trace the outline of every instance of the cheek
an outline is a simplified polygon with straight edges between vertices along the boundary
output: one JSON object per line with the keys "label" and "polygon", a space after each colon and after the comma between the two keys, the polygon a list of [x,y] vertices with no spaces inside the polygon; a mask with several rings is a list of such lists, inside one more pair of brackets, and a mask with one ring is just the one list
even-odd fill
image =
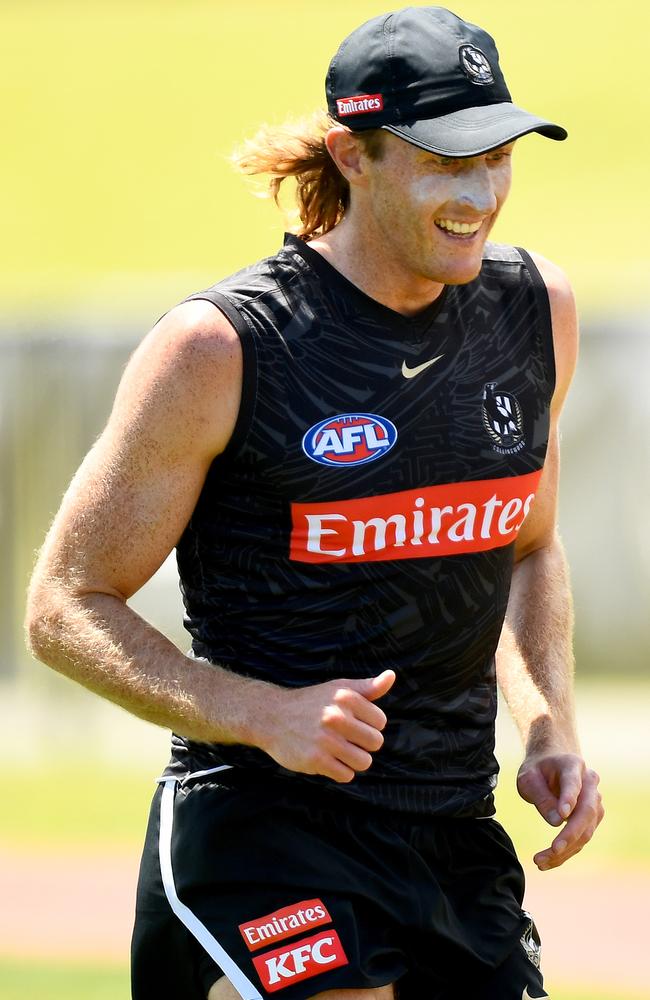
{"label": "cheek", "polygon": [[508,196],[510,190],[512,179],[512,174],[509,166],[500,171],[499,171],[494,184],[495,194],[499,203],[502,204]]}
{"label": "cheek", "polygon": [[425,210],[428,216],[450,199],[450,192],[445,186],[440,184],[440,178],[424,177],[410,183],[409,188],[411,203],[419,210]]}

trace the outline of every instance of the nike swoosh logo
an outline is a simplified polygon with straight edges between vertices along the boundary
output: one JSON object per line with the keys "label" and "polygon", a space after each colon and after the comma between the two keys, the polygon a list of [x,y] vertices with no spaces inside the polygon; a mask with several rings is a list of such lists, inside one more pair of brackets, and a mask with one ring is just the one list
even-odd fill
{"label": "nike swoosh logo", "polygon": [[404,378],[409,379],[414,378],[441,359],[445,355],[440,355],[413,368],[408,367],[404,360],[402,364],[401,372]]}
{"label": "nike swoosh logo", "polygon": [[546,994],[539,998],[532,998],[528,992],[528,990],[526,986],[522,994],[522,1000],[550,1000],[550,997]]}

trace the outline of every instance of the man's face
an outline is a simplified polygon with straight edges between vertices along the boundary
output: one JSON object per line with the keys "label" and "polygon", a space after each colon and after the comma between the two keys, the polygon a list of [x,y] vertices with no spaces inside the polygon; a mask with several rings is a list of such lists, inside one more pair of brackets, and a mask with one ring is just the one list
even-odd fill
{"label": "man's face", "polygon": [[445,284],[462,284],[473,280],[480,271],[483,247],[508,193],[511,181],[511,155],[514,143],[477,157],[453,159],[426,152],[387,132],[381,159],[366,162],[367,183],[364,211],[368,213],[368,229],[379,243],[375,251],[388,261],[402,278],[424,279]]}

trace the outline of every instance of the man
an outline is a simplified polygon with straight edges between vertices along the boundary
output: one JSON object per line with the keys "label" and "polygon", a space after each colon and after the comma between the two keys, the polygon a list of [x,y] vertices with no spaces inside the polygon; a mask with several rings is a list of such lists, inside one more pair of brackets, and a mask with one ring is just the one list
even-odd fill
{"label": "man", "polygon": [[[560,833],[534,858],[542,870],[561,865],[587,842],[603,815],[595,776],[578,753],[571,694],[571,609],[564,556],[555,528],[558,467],[558,418],[576,359],[576,323],[570,290],[558,268],[523,251],[485,244],[509,189],[513,141],[530,131],[563,140],[565,131],[512,105],[491,37],[440,8],[424,7],[376,17],[344,40],[327,73],[330,125],[323,133],[265,132],[241,156],[244,170],[271,172],[275,192],[285,176],[296,176],[303,229],[278,254],[187,300],[164,317],[132,357],[107,428],[77,473],[46,543],[33,580],[28,618],[32,647],[44,661],[144,718],[174,730],[172,759],[154,801],[140,879],[133,957],[133,997],[258,1000],[280,991],[286,999],[388,1000],[397,994],[439,1000],[516,1000],[544,996],[537,931],[522,907],[523,877],[509,839],[491,817],[494,782],[495,653],[501,635],[500,680],[526,742],[518,789]],[[126,603],[176,545],[193,655],[185,656],[128,608]]]}

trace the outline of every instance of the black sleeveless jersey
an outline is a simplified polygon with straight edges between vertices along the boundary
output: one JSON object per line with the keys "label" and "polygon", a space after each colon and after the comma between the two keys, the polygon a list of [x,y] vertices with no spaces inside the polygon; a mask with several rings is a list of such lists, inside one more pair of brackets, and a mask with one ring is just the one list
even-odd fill
{"label": "black sleeveless jersey", "polygon": [[533,500],[546,453],[554,370],[549,303],[544,283],[526,251],[488,244],[480,276],[469,284],[449,287],[424,311],[409,319],[365,295],[301,240],[289,236],[279,253],[191,297],[212,301],[234,325],[244,350],[244,386],[238,422],[227,450],[214,461],[191,519],[176,549],[193,655],[290,688],[333,679],[367,677],[392,667],[398,679],[380,704],[388,716],[384,745],[369,770],[343,785],[286,771],[260,750],[236,745],[204,745],[173,737],[172,774],[227,764],[247,773],[279,774],[296,782],[325,782],[341,795],[399,810],[461,816],[490,815],[497,770],[493,751],[496,696],[494,656],[504,618],[512,571],[514,541]]}

